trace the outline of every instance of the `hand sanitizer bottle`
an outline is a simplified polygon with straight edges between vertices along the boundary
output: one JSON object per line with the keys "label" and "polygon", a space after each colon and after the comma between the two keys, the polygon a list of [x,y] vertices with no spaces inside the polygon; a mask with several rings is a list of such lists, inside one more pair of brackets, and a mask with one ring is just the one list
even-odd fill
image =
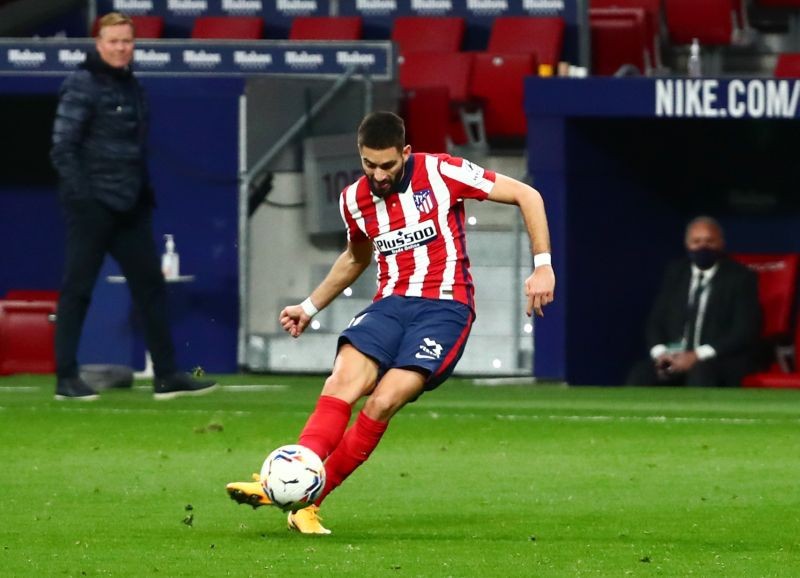
{"label": "hand sanitizer bottle", "polygon": [[694,78],[698,78],[702,76],[701,50],[698,38],[694,38],[691,45],[687,65],[687,72],[689,77]]}
{"label": "hand sanitizer bottle", "polygon": [[179,278],[179,256],[177,252],[175,252],[175,245],[173,235],[169,234],[164,235],[165,241],[165,251],[162,257],[162,269],[165,279],[169,280]]}

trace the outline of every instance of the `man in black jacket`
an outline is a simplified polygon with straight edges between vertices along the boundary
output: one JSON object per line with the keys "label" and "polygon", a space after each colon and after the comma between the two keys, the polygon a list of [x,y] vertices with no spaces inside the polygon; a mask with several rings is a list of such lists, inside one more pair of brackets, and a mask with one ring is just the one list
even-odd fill
{"label": "man in black jacket", "polygon": [[629,385],[739,386],[744,375],[754,370],[761,320],[756,274],[743,265],[725,258],[723,232],[718,222],[710,217],[698,217],[688,224],[685,240],[688,257],[673,263],[667,269],[663,284],[647,323],[646,335],[651,357],[634,366],[628,378]]}
{"label": "man in black jacket", "polygon": [[154,395],[158,399],[209,392],[215,387],[214,381],[198,380],[177,371],[174,347],[167,319],[166,286],[152,232],[153,193],[149,182],[145,150],[146,146],[148,110],[144,92],[131,72],[134,44],[134,28],[131,19],[119,13],[109,13],[99,20],[95,51],[88,51],[86,62],[62,84],[54,126],[51,158],[60,178],[60,197],[66,221],[66,261],[58,309],[55,344],[57,372],[56,399],[93,400],[97,394],[78,376],[77,353],[81,333],[92,292],[107,252],[118,262],[130,288],[133,300],[143,318],[146,342],[154,364]]}

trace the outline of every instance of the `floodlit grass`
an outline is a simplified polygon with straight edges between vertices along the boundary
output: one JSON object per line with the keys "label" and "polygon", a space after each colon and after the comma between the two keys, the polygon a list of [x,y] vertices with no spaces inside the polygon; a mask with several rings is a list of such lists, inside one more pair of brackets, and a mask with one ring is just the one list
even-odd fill
{"label": "floodlit grass", "polygon": [[321,377],[225,376],[223,389],[206,397],[154,402],[148,388],[106,391],[96,403],[54,402],[51,377],[14,376],[0,379],[0,576],[463,576],[799,576],[800,568],[800,391],[655,389],[524,386],[483,387],[455,379],[401,411],[370,461],[328,499],[321,510],[332,536],[302,536],[286,531],[284,515],[273,509],[236,506],[224,493],[225,482],[248,478],[273,447],[294,441],[317,397]]}

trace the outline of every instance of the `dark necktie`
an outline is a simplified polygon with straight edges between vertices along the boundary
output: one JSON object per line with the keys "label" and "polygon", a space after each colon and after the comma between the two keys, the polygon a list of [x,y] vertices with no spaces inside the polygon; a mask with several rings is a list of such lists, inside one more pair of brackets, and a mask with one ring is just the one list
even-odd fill
{"label": "dark necktie", "polygon": [[700,302],[702,294],[705,288],[705,281],[703,272],[700,272],[694,289],[692,292],[688,308],[686,328],[686,347],[687,351],[692,351],[695,347],[695,334],[697,325]]}

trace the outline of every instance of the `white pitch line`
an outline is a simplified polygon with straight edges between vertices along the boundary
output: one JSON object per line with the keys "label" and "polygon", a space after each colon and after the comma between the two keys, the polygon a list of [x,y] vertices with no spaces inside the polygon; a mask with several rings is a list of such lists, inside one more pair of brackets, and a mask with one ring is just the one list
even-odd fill
{"label": "white pitch line", "polygon": [[34,386],[0,386],[0,392],[34,392],[39,390],[41,388]]}
{"label": "white pitch line", "polygon": [[[219,415],[248,416],[255,413],[247,410],[223,410],[215,409],[211,410],[189,409],[171,409],[167,407],[159,408],[113,408],[98,406],[90,402],[74,402],[83,404],[80,408],[73,405],[67,406],[59,406],[55,408],[59,411],[89,414],[98,414],[102,413],[111,414],[147,414],[151,415],[168,414]],[[44,410],[51,411],[53,407],[29,407],[24,409],[33,411]]]}
{"label": "white pitch line", "polygon": [[242,392],[265,391],[283,391],[289,389],[291,386],[284,384],[246,384],[242,385],[226,385],[222,386],[225,391]]}
{"label": "white pitch line", "polygon": [[715,423],[737,425],[756,425],[771,424],[800,423],[800,418],[786,418],[782,419],[771,418],[719,417],[684,416],[635,416],[613,415],[558,415],[536,416],[520,416],[511,414],[509,415],[496,415],[497,419],[509,421],[531,419],[554,421],[595,422],[622,422],[645,423],[681,423],[694,424]]}
{"label": "white pitch line", "polygon": [[[754,418],[732,417],[703,417],[681,416],[636,416],[614,415],[547,415],[495,414],[492,418],[504,421],[543,421],[564,422],[605,423],[624,422],[661,424],[666,423],[705,424],[747,425],[759,425],[800,423],[800,418]],[[469,413],[449,413],[443,414],[433,411],[428,412],[408,413],[410,417],[428,417],[432,419],[451,418],[486,419],[488,415]]]}
{"label": "white pitch line", "polygon": [[[225,391],[236,392],[247,392],[270,391],[283,391],[289,389],[290,386],[285,384],[238,384],[226,385],[228,384],[219,386]],[[142,390],[147,390],[152,389],[152,386],[146,385],[137,385],[133,387],[133,389]]]}

